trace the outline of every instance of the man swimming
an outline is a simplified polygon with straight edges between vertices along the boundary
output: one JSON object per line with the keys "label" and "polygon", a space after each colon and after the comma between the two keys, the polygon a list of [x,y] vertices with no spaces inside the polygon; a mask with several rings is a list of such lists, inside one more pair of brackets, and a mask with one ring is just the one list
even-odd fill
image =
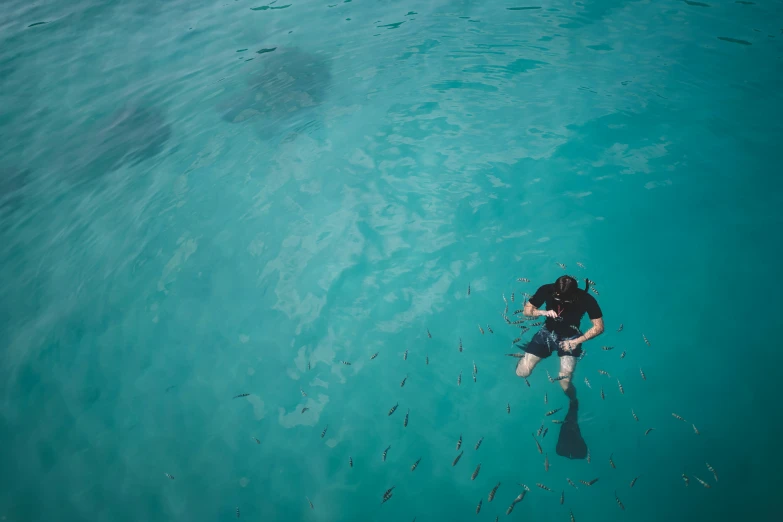
{"label": "man swimming", "polygon": [[[582,343],[599,335],[604,331],[602,312],[596,300],[588,292],[589,286],[587,282],[584,290],[579,289],[576,279],[568,275],[559,277],[553,284],[546,284],[540,287],[524,306],[523,315],[530,317],[546,316],[544,326],[534,336],[527,346],[521,347],[527,353],[519,361],[516,368],[516,375],[527,378],[541,359],[547,358],[556,350],[560,359],[560,384],[566,394],[572,401],[576,401],[576,392],[571,382],[577,359],[582,353]],[[588,331],[582,334],[579,328],[580,321],[586,312],[593,325]],[[546,310],[539,310],[542,304],[546,304]]]}
{"label": "man swimming", "polygon": [[[578,404],[575,387],[571,382],[577,359],[583,351],[580,344],[601,334],[604,329],[601,309],[595,299],[589,295],[589,281],[584,290],[579,290],[577,280],[570,276],[562,276],[556,280],[554,284],[547,284],[540,287],[524,306],[523,314],[530,317],[547,316],[545,324],[533,337],[527,345],[521,347],[526,353],[517,364],[516,375],[527,378],[539,361],[550,356],[556,350],[560,359],[560,385],[570,400],[567,414],[562,424],[556,447],[557,454],[572,459],[584,459],[588,453],[588,448],[582,437],[578,422]],[[593,325],[588,331],[582,334],[579,328],[580,321],[586,312]],[[546,304],[546,310],[538,310],[542,304]]]}

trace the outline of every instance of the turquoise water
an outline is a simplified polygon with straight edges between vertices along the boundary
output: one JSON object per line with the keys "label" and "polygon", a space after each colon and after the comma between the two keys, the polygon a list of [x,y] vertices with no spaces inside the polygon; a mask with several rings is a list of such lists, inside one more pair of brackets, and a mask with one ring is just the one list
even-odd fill
{"label": "turquoise water", "polygon": [[[2,359],[0,366],[0,518],[10,521],[234,520],[239,507],[243,520],[569,520],[569,509],[576,520],[779,520],[775,489],[783,460],[771,450],[782,423],[776,392],[779,356],[781,219],[783,4],[771,1],[425,2],[402,1],[38,2],[7,0],[0,18],[0,264]],[[591,463],[556,456],[557,427],[543,413],[567,404],[560,388],[545,377],[558,371],[555,358],[541,362],[525,386],[507,356],[518,330],[503,322],[503,294],[521,308],[523,295],[565,273],[556,263],[566,263],[566,273],[595,280],[607,328],[576,369],[581,428],[591,452]],[[550,433],[540,440],[551,465],[549,472],[530,435],[546,419]],[[504,512],[521,490],[520,482],[533,489],[508,517]],[[465,454],[452,468],[460,434]],[[498,480],[502,483],[493,502],[486,497]],[[394,496],[382,505],[383,492],[394,485]],[[601,477],[590,489],[577,482]]]}

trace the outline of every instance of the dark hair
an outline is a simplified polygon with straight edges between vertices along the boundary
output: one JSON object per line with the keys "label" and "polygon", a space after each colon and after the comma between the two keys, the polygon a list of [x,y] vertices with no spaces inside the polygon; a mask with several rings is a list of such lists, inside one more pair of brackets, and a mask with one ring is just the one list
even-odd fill
{"label": "dark hair", "polygon": [[554,286],[555,286],[554,293],[561,296],[568,297],[578,297],[581,292],[587,293],[589,289],[589,280],[585,279],[585,290],[580,290],[577,281],[573,276],[565,275],[560,277],[555,281]]}

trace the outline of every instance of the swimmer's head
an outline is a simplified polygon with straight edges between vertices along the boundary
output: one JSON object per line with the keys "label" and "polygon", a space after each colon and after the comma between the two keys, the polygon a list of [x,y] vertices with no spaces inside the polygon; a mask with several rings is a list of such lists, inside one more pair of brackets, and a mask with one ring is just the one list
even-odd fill
{"label": "swimmer's head", "polygon": [[569,275],[565,275],[560,277],[555,281],[554,286],[553,296],[556,301],[560,301],[568,303],[577,300],[582,291],[579,289],[577,280]]}

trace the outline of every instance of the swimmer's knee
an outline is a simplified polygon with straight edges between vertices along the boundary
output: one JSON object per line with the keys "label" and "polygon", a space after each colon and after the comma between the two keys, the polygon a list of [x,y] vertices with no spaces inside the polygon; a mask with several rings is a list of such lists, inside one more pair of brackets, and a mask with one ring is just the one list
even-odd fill
{"label": "swimmer's knee", "polygon": [[526,378],[529,377],[530,373],[531,373],[531,369],[526,366],[521,360],[520,362],[516,368],[516,375],[520,377]]}

